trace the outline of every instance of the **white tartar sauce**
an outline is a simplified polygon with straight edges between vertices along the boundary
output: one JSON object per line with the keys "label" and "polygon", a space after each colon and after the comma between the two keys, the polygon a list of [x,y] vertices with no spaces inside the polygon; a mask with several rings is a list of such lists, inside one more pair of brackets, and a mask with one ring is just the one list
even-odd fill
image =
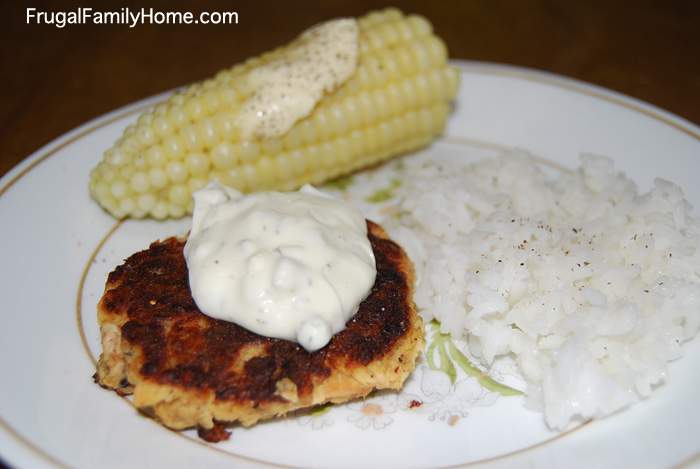
{"label": "white tartar sauce", "polygon": [[366,221],[358,211],[344,202],[321,192],[308,185],[293,193],[268,192],[245,195],[215,183],[194,193],[195,204],[191,231],[184,252],[189,272],[190,290],[199,309],[208,316],[233,322],[261,335],[295,341],[309,351],[318,350],[327,344],[332,335],[342,330],[373,286],[376,274],[375,258],[367,235]]}
{"label": "white tartar sauce", "polygon": [[264,65],[255,68],[247,75],[247,82],[253,93],[243,104],[237,122],[244,139],[258,138],[262,139],[278,137],[285,133],[300,119],[309,115],[325,93],[330,93],[347,80],[356,70],[358,51],[358,27],[355,19],[338,19],[319,24],[302,33],[281,56]]}

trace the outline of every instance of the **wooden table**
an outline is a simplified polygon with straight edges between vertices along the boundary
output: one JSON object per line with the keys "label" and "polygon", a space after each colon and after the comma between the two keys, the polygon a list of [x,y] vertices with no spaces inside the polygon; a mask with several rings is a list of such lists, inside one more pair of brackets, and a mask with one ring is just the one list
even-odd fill
{"label": "wooden table", "polygon": [[[99,115],[139,99],[210,76],[218,70],[291,39],[304,28],[322,20],[343,15],[356,15],[388,4],[369,0],[313,2],[227,1],[182,1],[126,3],[108,0],[81,3],[96,9],[117,11],[124,5],[136,10],[153,4],[157,9],[194,12],[236,10],[238,25],[139,25],[133,28],[123,25],[69,25],[61,29],[45,24],[25,24],[26,5],[42,10],[74,10],[75,4],[67,2],[3,2],[0,11],[3,24],[0,34],[0,55],[3,64],[0,102],[0,176],[38,148],[67,131]],[[504,0],[424,1],[393,2],[405,11],[420,13],[430,19],[439,35],[445,39],[452,57],[513,64],[541,69],[591,82],[647,101],[700,124],[700,1],[651,1]]]}

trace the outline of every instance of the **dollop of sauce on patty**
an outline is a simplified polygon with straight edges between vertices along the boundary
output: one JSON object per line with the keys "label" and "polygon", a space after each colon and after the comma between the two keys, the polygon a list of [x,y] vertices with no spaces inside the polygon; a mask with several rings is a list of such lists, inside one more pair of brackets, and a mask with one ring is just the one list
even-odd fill
{"label": "dollop of sauce on patty", "polygon": [[295,341],[311,352],[326,345],[332,336],[343,329],[347,320],[355,314],[361,301],[369,294],[376,276],[376,262],[367,234],[366,220],[358,211],[346,203],[307,186],[294,193],[266,192],[244,196],[233,189],[214,184],[194,194],[195,205],[191,232],[184,249],[192,295],[199,309],[208,316],[233,322],[260,335]]}

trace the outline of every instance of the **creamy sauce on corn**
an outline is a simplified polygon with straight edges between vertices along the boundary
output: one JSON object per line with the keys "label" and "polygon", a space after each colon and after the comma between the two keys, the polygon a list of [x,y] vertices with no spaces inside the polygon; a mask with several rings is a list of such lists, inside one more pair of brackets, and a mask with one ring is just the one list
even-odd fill
{"label": "creamy sauce on corn", "polygon": [[376,274],[375,258],[367,236],[366,222],[359,212],[344,202],[318,191],[309,185],[294,193],[266,192],[244,196],[232,189],[214,184],[194,193],[195,204],[191,231],[184,250],[188,268],[190,288],[194,299],[200,310],[208,316],[233,322],[261,335],[295,341],[310,351],[323,348],[334,334],[342,330],[373,286]]}
{"label": "creamy sauce on corn", "polygon": [[325,93],[330,93],[343,83],[354,73],[357,64],[358,48],[358,28],[355,19],[338,19],[316,25],[303,33],[281,56],[266,64],[253,69],[248,76],[248,84],[253,90],[251,97],[243,103],[238,119],[238,124],[243,138],[272,138],[282,136],[300,119],[309,115]]}

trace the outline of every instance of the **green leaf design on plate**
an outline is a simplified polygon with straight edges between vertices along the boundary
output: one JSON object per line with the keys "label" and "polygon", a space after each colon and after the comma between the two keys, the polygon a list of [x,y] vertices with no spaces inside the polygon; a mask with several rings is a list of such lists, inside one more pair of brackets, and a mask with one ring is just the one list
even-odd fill
{"label": "green leaf design on plate", "polygon": [[346,176],[342,176],[332,180],[325,183],[325,187],[326,187],[343,191],[347,190],[354,182],[354,178],[351,174]]}
{"label": "green leaf design on plate", "polygon": [[380,203],[389,200],[394,197],[394,191],[402,184],[401,180],[396,178],[392,179],[387,187],[380,189],[376,191],[371,195],[366,198],[366,201],[372,203]]}
{"label": "green leaf design on plate", "polygon": [[[455,367],[455,363],[469,376],[474,377],[482,387],[505,396],[523,395],[523,392],[496,381],[483,371],[474,365],[453,343],[450,334],[440,332],[439,322],[433,320],[430,324],[432,332],[430,343],[426,352],[426,356],[428,365],[431,369],[444,372],[448,375],[452,384],[456,383],[457,371]],[[439,358],[439,366],[436,362],[436,351]]]}
{"label": "green leaf design on plate", "polygon": [[326,404],[322,404],[315,407],[309,411],[309,415],[315,417],[322,415],[330,411],[332,404],[328,403]]}
{"label": "green leaf design on plate", "polygon": [[[426,354],[429,367],[434,370],[441,371],[447,374],[453,384],[456,380],[457,372],[452,362],[447,355],[443,341],[438,339],[432,341],[427,350]],[[440,361],[438,366],[435,360],[435,352],[437,350]]]}

